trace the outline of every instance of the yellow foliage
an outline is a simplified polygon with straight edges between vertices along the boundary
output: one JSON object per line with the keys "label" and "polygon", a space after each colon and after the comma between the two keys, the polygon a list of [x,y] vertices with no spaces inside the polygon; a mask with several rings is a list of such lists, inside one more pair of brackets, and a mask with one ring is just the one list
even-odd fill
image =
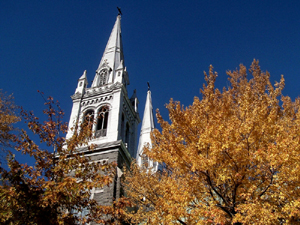
{"label": "yellow foliage", "polygon": [[[80,147],[87,145],[91,135],[89,127],[84,124],[75,128],[74,136],[67,140],[63,139],[67,130],[67,125],[61,122],[63,113],[58,104],[50,97],[46,102],[47,108],[43,113],[48,117],[47,121],[40,123],[38,118],[31,112],[21,111],[22,117],[27,124],[29,129],[36,135],[41,143],[49,149],[45,149],[37,145],[25,131],[21,130],[17,135],[13,135],[11,140],[16,151],[26,154],[34,158],[34,165],[32,166],[18,162],[14,156],[13,151],[8,151],[7,163],[8,169],[4,167],[0,166],[0,175],[1,179],[0,188],[0,224],[83,224],[91,222],[113,223],[113,219],[121,218],[120,213],[127,203],[121,199],[112,206],[104,206],[100,205],[91,197],[93,189],[100,188],[113,182],[115,168],[115,164],[101,165],[97,163],[91,163],[89,157],[87,157],[80,151]],[[2,116],[7,113],[2,106],[3,99],[0,95],[0,129],[6,125],[3,118],[7,121],[7,126],[10,130],[11,124],[19,120],[14,114],[10,114],[11,118],[10,120]],[[0,130],[0,141],[3,136],[1,132],[7,134],[7,131]],[[6,107],[10,108],[10,104]]]}
{"label": "yellow foliage", "polygon": [[17,115],[16,117],[15,111],[17,108],[14,104],[12,95],[6,96],[0,89],[0,145],[1,147],[5,147],[10,146],[10,144],[14,136],[12,132],[14,129],[13,124],[14,124],[20,120],[20,119]]}
{"label": "yellow foliage", "polygon": [[262,72],[259,66],[258,61],[254,60],[247,74],[247,68],[241,64],[238,70],[227,72],[231,86],[221,91],[214,87],[217,75],[211,66],[205,77],[206,83],[201,90],[202,99],[195,97],[192,105],[186,108],[171,99],[167,107],[169,111],[170,123],[164,120],[157,111],[157,117],[163,131],[154,130],[152,134],[152,149],[145,148],[144,153],[151,159],[160,163],[162,168],[159,172],[152,174],[148,170],[132,165],[132,172],[127,172],[126,182],[128,195],[136,206],[136,210],[127,213],[131,221],[149,224],[286,224],[300,223],[300,105],[300,98],[293,101],[287,96],[283,96],[284,78],[273,86],[270,81],[270,76],[268,72]]}

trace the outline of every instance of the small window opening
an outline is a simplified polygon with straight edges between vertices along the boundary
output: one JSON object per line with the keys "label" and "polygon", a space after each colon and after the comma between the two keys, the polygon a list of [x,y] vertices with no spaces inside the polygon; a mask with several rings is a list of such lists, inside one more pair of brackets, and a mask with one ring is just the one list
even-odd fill
{"label": "small window opening", "polygon": [[101,86],[107,84],[107,80],[108,72],[107,70],[102,70],[100,73],[100,84],[99,85]]}
{"label": "small window opening", "polygon": [[87,124],[88,125],[90,129],[92,129],[94,121],[94,111],[92,110],[88,110],[85,114],[84,119]]}
{"label": "small window opening", "polygon": [[97,125],[96,132],[95,136],[97,137],[101,137],[106,136],[108,123],[108,119],[109,111],[107,106],[103,106],[105,107],[101,107],[98,113],[97,120]]}

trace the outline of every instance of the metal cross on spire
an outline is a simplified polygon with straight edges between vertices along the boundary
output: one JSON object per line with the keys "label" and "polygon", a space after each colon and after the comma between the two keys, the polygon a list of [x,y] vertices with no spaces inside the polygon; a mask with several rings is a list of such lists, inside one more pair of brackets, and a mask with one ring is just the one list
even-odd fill
{"label": "metal cross on spire", "polygon": [[118,11],[118,15],[122,15],[121,8],[117,7]]}

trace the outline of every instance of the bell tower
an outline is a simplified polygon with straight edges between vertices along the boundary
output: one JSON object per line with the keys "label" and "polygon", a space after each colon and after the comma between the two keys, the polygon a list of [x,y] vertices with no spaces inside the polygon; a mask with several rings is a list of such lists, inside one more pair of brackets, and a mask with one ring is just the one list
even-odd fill
{"label": "bell tower", "polygon": [[122,43],[121,28],[121,15],[118,15],[103,54],[90,88],[88,85],[86,70],[79,79],[75,94],[71,96],[73,103],[69,124],[69,129],[66,138],[70,138],[73,134],[72,128],[77,123],[81,123],[85,120],[93,120],[93,125],[91,128],[93,132],[93,137],[88,144],[93,144],[97,147],[90,152],[87,147],[79,150],[84,151],[85,155],[90,156],[92,161],[100,161],[104,163],[118,162],[117,175],[113,185],[106,187],[102,190],[96,190],[93,197],[102,204],[110,204],[114,198],[120,197],[120,182],[121,170],[124,165],[129,166],[132,158],[136,156],[137,142],[137,129],[140,122],[138,111],[138,101],[135,90],[132,97],[128,98],[127,87],[129,84],[129,77],[125,66]]}

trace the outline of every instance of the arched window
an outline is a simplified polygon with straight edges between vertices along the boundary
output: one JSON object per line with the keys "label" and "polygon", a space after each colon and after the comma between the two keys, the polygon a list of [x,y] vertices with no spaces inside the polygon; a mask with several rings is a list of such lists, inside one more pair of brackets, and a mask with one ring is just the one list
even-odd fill
{"label": "arched window", "polygon": [[84,122],[88,124],[87,125],[91,128],[89,129],[92,129],[94,121],[94,112],[93,110],[89,110],[85,113],[84,118]]}
{"label": "arched window", "polygon": [[97,139],[97,137],[101,137],[106,136],[108,123],[109,108],[106,106],[102,106],[104,107],[101,107],[98,113],[97,118],[97,124],[95,136]]}
{"label": "arched window", "polygon": [[104,70],[100,71],[100,78],[99,85],[101,86],[107,84],[108,72],[105,68]]}

